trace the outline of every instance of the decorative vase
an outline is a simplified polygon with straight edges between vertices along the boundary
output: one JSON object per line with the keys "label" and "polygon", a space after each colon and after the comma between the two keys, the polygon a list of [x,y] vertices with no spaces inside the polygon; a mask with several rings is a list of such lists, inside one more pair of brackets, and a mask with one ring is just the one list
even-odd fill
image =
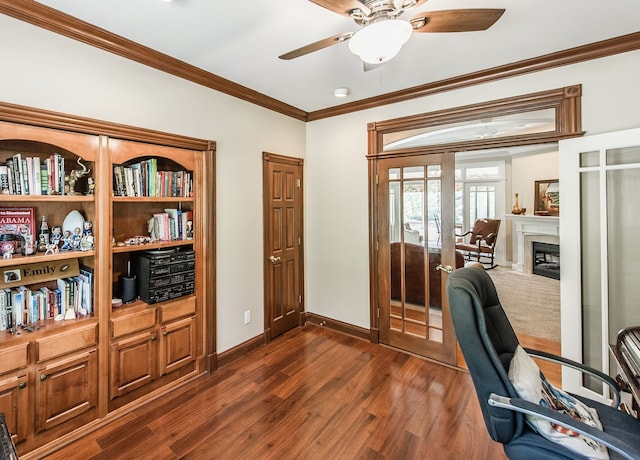
{"label": "decorative vase", "polygon": [[526,208],[520,208],[519,205],[519,195],[517,192],[515,195],[515,203],[512,209],[512,214],[517,215],[524,215],[526,212]]}

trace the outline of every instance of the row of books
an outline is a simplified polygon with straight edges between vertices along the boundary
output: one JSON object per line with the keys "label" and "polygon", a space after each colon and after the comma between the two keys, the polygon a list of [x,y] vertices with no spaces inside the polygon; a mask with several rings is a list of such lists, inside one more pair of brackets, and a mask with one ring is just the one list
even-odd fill
{"label": "row of books", "polygon": [[12,195],[42,195],[55,194],[60,195],[64,194],[65,177],[64,166],[64,158],[59,154],[55,153],[46,158],[25,156],[20,153],[15,153],[4,165],[0,165],[0,193]]}
{"label": "row of books", "polygon": [[52,319],[59,315],[64,315],[72,308],[75,318],[93,314],[93,271],[86,267],[81,267],[79,275],[71,278],[64,278],[56,280],[56,288],[50,288],[45,286],[34,291],[25,286],[10,288],[0,289],[0,331],[9,329],[13,327],[32,324],[47,319]]}
{"label": "row of books", "polygon": [[164,241],[193,239],[193,218],[192,211],[183,211],[179,209],[166,209],[161,213],[154,213],[152,220],[153,227],[150,226],[149,230],[155,240]]}
{"label": "row of books", "polygon": [[629,330],[624,335],[621,342],[619,343],[620,351],[625,359],[626,362],[633,373],[636,379],[640,379],[640,330]]}
{"label": "row of books", "polygon": [[134,164],[130,166],[114,166],[113,171],[113,188],[115,196],[138,197],[188,197],[192,196],[192,176],[190,172],[186,171],[158,171],[156,159],[149,159]]}

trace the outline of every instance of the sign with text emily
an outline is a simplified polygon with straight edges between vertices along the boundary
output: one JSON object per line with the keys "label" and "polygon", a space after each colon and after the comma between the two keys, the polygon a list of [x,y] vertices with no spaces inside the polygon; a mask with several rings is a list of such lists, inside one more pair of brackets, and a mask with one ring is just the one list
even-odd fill
{"label": "sign with text emily", "polygon": [[29,285],[64,278],[73,277],[79,275],[79,268],[78,259],[57,260],[30,264],[16,265],[0,269],[0,288],[5,288],[23,285]]}

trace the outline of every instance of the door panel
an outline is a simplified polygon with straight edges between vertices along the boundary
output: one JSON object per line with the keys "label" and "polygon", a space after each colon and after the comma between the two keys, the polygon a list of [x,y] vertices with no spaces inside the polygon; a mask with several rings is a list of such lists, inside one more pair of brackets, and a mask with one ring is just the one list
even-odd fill
{"label": "door panel", "polygon": [[379,292],[379,310],[380,342],[447,363],[455,364],[455,339],[450,321],[444,286],[446,275],[436,268],[440,265],[455,267],[453,243],[454,154],[437,154],[380,160],[378,164],[379,271],[382,275]]}
{"label": "door panel", "polygon": [[[636,242],[640,229],[636,203],[640,200],[640,128],[589,136],[560,142],[560,190],[562,199],[560,237],[562,255],[561,274],[561,342],[563,355],[612,375],[617,373],[615,360],[611,360],[609,345],[616,342],[617,333],[623,328],[640,324],[640,311],[637,307],[637,299],[640,294],[640,287],[637,282],[637,262],[640,257],[640,248]],[[570,391],[608,403],[610,397],[608,390],[601,382],[563,367],[562,386]]]}
{"label": "door panel", "polygon": [[302,160],[265,153],[264,162],[265,237],[264,241],[265,255],[265,326],[268,338],[273,338],[300,324],[302,308]]}

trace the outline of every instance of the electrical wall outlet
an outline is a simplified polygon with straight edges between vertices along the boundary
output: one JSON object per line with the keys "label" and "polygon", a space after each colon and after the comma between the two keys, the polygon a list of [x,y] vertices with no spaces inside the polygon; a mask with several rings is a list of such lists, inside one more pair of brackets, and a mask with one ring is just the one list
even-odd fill
{"label": "electrical wall outlet", "polygon": [[250,310],[246,310],[244,314],[244,324],[249,324],[251,321],[251,314]]}

